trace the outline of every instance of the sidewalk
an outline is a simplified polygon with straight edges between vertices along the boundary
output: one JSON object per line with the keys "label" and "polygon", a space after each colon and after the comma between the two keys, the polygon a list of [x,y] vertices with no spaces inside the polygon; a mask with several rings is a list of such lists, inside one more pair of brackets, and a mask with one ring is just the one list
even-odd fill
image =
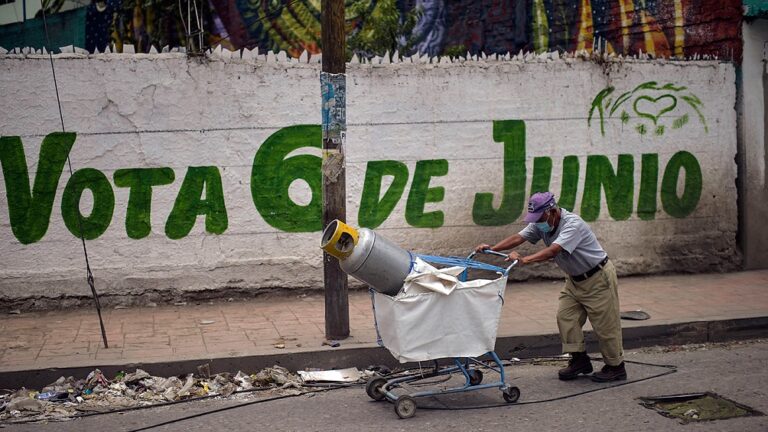
{"label": "sidewalk", "polygon": [[[138,366],[160,369],[175,375],[172,364],[184,367],[218,360],[217,367],[256,367],[264,363],[288,365],[303,361],[308,366],[318,367],[349,366],[374,358],[380,361],[366,364],[382,364],[395,361],[377,346],[369,294],[362,291],[351,291],[349,300],[351,336],[335,348],[324,344],[324,294],[320,291],[315,294],[205,303],[195,305],[147,307],[103,310],[103,316],[110,348],[103,348],[96,311],[90,307],[74,310],[25,313],[0,317],[0,377],[4,386],[47,370],[54,378],[73,370],[100,368],[106,371]],[[626,347],[628,335],[636,328],[640,337],[634,342],[635,346],[688,332],[709,332],[708,327],[679,327],[684,323],[732,323],[742,319],[752,319],[743,326],[754,336],[768,337],[768,270],[721,274],[676,275],[620,278],[621,311],[641,309],[652,316],[646,321],[623,321]],[[562,280],[524,283],[509,282],[498,333],[497,351],[503,358],[524,347],[536,345],[558,348],[557,328],[554,316]],[[712,340],[713,334],[701,334],[699,339]],[[339,364],[327,365],[329,357]]]}

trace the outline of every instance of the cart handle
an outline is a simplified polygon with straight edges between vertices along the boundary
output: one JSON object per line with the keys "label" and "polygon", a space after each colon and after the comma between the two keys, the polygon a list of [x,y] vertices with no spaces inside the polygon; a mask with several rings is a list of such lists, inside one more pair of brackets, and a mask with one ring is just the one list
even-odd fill
{"label": "cart handle", "polygon": [[[508,254],[503,253],[492,250],[488,248],[480,251],[480,253],[494,255],[499,256],[504,258],[508,258]],[[510,270],[518,264],[518,260],[515,260],[506,268],[505,273],[509,273]],[[469,260],[473,258],[478,252],[474,251],[466,258]]]}

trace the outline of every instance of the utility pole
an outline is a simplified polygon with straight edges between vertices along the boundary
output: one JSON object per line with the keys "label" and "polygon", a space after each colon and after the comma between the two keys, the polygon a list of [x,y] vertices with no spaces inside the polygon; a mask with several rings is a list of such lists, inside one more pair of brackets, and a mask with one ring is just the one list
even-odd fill
{"label": "utility pole", "polygon": [[[322,18],[321,22],[322,70],[320,77],[322,98],[322,162],[323,228],[336,219],[346,221],[345,143],[346,129],[346,118],[345,35],[344,21],[345,9],[344,0],[322,0],[321,9]],[[341,269],[338,260],[324,252],[323,259],[325,302],[325,328],[326,338],[330,340],[343,339],[349,337],[349,310],[347,276]]]}

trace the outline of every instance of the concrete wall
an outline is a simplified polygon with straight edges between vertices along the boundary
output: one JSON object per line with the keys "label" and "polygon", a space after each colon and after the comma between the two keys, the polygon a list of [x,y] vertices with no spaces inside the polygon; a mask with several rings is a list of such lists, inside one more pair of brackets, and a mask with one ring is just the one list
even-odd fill
{"label": "concrete wall", "polygon": [[[91,266],[100,292],[131,295],[226,288],[321,287],[320,223],[320,112],[319,65],[244,59],[196,61],[171,54],[156,56],[101,55],[89,58],[61,54],[55,61],[65,128],[77,135],[62,135],[48,57],[0,57],[0,154],[4,176],[0,183],[0,296],[7,299],[34,296],[88,295],[77,218],[78,205],[83,218]],[[368,226],[406,248],[424,253],[465,255],[476,243],[496,241],[520,229],[527,196],[534,190],[551,189],[565,206],[587,218],[621,274],[723,271],[737,268],[736,153],[735,74],[731,64],[709,61],[686,62],[632,61],[598,62],[553,58],[437,64],[348,65],[346,150],[349,223]],[[520,269],[514,277],[561,275],[552,263]],[[69,148],[74,180],[64,162]]]}
{"label": "concrete wall", "polygon": [[742,192],[740,240],[744,254],[744,264],[747,269],[768,268],[768,231],[765,227],[765,222],[768,218],[768,184],[766,178],[766,167],[768,159],[766,132],[767,115],[766,106],[766,92],[768,92],[768,71],[765,64],[768,59],[768,19],[757,19],[744,24],[743,30],[744,44],[744,59],[741,67],[740,128],[741,134],[740,161],[742,169],[741,188]]}

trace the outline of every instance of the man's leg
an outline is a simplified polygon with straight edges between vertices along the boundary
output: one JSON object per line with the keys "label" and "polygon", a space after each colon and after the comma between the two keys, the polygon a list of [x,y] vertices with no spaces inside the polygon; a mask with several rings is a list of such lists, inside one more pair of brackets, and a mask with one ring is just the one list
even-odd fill
{"label": "man's leg", "polygon": [[627,378],[623,360],[623,348],[617,278],[613,264],[609,261],[603,269],[588,280],[583,282],[579,288],[583,288],[586,293],[580,299],[586,310],[594,331],[598,339],[603,360],[607,367],[602,371],[595,374],[594,379],[601,381]]}
{"label": "man's leg", "polygon": [[568,380],[576,378],[580,374],[587,374],[591,373],[593,369],[585,348],[583,331],[582,327],[586,323],[587,313],[583,306],[578,302],[574,296],[572,282],[568,279],[559,296],[559,303],[557,315],[557,320],[563,351],[565,353],[571,353],[572,357],[567,367],[559,370],[558,375],[561,380]]}

